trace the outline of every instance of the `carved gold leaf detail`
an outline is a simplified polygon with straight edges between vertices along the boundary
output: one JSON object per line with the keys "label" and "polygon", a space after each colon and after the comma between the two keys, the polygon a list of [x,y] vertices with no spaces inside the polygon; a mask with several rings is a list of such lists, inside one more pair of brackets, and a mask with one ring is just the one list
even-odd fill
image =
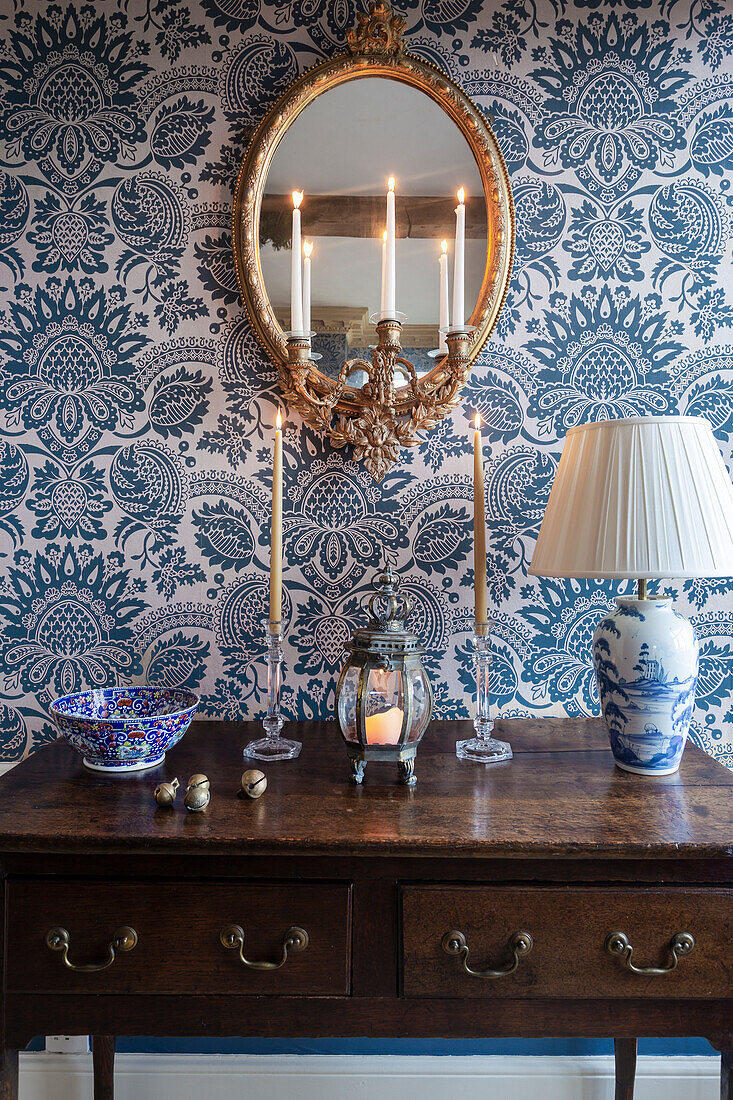
{"label": "carved gold leaf detail", "polygon": [[393,13],[387,5],[379,0],[370,0],[367,12],[357,13],[357,26],[347,33],[347,41],[351,53],[402,54],[404,50],[403,36],[406,26],[405,17]]}

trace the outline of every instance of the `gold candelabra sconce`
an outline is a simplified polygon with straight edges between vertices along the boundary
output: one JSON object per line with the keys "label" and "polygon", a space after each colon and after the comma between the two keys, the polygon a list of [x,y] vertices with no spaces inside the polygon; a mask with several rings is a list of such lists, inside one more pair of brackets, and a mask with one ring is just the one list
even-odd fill
{"label": "gold candelabra sconce", "polygon": [[[324,376],[316,372],[309,338],[290,334],[287,338],[287,369],[280,372],[284,395],[296,405],[306,421],[327,435],[334,447],[353,446],[355,459],[363,462],[375,480],[380,481],[391,466],[398,462],[400,448],[415,446],[419,441],[419,432],[429,430],[457,404],[471,365],[470,351],[475,336],[472,327],[446,333],[447,352],[429,374],[420,377],[413,363],[403,355],[401,342],[402,322],[394,318],[377,321],[377,342],[372,349],[371,359],[359,357],[346,359],[328,390],[324,392]],[[355,374],[364,372],[368,380],[356,391],[348,384]]]}

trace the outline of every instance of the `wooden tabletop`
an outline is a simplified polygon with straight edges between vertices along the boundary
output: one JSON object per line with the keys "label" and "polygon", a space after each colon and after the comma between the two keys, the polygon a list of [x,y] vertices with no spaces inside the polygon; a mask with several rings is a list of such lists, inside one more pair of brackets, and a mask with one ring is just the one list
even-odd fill
{"label": "wooden tabletop", "polygon": [[[284,732],[304,742],[299,760],[266,765],[269,789],[258,802],[237,798],[244,745],[261,731],[259,723],[195,722],[164,764],[148,772],[109,777],[84,769],[80,757],[61,741],[42,748],[0,779],[0,852],[173,852],[355,854],[381,852],[399,856],[444,855],[502,858],[559,856],[701,858],[733,857],[733,775],[693,745],[688,745],[679,774],[649,780],[615,768],[602,721],[593,719],[522,719],[497,722],[497,733],[513,744],[514,760],[489,767],[457,760],[454,741],[471,733],[469,722],[433,722],[418,752],[414,790],[396,784],[396,766],[369,763],[363,788],[351,784],[346,752],[334,723],[299,723],[286,726]],[[163,779],[178,777],[183,788],[190,773],[204,771],[211,779],[212,799],[207,812],[192,815],[183,810],[181,793],[174,810],[159,810],[152,800],[153,787]]]}

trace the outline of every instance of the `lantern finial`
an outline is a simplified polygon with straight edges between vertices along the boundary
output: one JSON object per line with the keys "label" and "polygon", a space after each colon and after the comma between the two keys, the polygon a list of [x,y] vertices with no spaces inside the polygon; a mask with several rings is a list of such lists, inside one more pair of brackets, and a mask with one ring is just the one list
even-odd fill
{"label": "lantern finial", "polygon": [[373,577],[372,584],[375,594],[363,598],[362,605],[368,612],[372,621],[371,625],[383,630],[400,630],[412,609],[412,601],[406,596],[398,593],[399,577],[387,559],[382,570]]}

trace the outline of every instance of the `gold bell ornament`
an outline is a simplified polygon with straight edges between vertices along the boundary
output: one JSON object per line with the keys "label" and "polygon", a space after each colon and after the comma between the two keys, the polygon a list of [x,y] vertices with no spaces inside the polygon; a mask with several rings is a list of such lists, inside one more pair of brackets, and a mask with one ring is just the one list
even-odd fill
{"label": "gold bell ornament", "polygon": [[267,778],[263,772],[255,769],[246,770],[242,775],[241,780],[241,788],[243,793],[251,799],[257,799],[262,796],[267,788]]}
{"label": "gold bell ornament", "polygon": [[159,784],[154,791],[154,797],[155,801],[159,807],[169,807],[174,804],[179,784],[178,778],[174,778],[172,781]]}
{"label": "gold bell ornament", "polygon": [[189,778],[186,793],[184,799],[184,804],[187,810],[194,812],[201,812],[206,809],[210,801],[210,783],[208,777],[200,773],[196,773]]}

